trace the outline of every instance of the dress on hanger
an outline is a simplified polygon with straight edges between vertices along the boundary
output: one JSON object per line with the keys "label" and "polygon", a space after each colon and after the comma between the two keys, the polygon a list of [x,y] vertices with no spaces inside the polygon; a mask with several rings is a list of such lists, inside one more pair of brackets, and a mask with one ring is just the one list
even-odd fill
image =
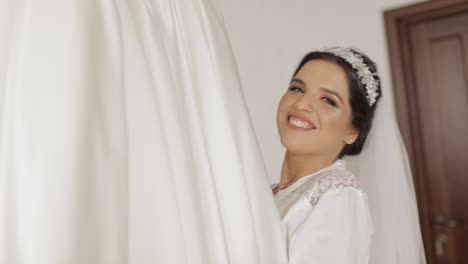
{"label": "dress on hanger", "polygon": [[146,264],[159,263],[182,264],[284,264],[284,258],[279,220],[243,95],[236,65],[221,17],[209,0],[0,0],[0,264]]}

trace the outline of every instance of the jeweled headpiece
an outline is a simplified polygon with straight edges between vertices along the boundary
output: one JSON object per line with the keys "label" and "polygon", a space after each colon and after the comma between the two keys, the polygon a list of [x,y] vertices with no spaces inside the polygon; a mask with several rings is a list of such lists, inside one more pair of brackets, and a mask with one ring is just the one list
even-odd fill
{"label": "jeweled headpiece", "polygon": [[323,48],[318,50],[318,52],[323,52],[330,53],[343,59],[351,65],[356,72],[360,80],[365,87],[365,91],[366,97],[370,106],[374,104],[379,94],[377,91],[378,89],[379,81],[374,77],[378,73],[373,73],[365,63],[363,58],[360,54],[353,52],[350,48],[335,47],[330,48]]}

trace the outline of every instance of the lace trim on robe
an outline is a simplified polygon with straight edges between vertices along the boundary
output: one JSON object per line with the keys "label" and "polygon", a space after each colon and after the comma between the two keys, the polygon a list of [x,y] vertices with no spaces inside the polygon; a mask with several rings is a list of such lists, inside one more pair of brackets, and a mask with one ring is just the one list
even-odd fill
{"label": "lace trim on robe", "polygon": [[308,199],[312,206],[315,206],[318,202],[323,194],[327,191],[339,188],[352,187],[358,189],[362,189],[358,181],[354,175],[350,172],[346,170],[332,170],[326,174],[322,177],[318,177],[314,183],[312,189],[304,193],[304,194]]}

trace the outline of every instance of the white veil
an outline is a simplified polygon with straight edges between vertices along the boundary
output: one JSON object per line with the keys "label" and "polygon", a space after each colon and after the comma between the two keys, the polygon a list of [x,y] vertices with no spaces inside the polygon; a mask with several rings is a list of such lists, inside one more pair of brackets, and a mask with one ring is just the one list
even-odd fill
{"label": "white veil", "polygon": [[416,199],[411,172],[406,151],[395,119],[391,103],[391,96],[384,93],[377,108],[372,128],[363,151],[359,156],[347,158],[347,165],[360,179],[367,194],[373,219],[374,229],[370,260],[371,264],[425,264],[426,262],[421,235]]}

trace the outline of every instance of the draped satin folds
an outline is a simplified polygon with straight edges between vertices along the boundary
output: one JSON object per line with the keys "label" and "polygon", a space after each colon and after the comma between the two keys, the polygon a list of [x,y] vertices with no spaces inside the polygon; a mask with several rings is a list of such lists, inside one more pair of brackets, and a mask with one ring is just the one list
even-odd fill
{"label": "draped satin folds", "polygon": [[285,263],[285,251],[277,213],[244,100],[236,67],[222,22],[208,2],[201,0],[114,0],[0,0],[0,264],[72,264],[219,263],[266,264]]}

